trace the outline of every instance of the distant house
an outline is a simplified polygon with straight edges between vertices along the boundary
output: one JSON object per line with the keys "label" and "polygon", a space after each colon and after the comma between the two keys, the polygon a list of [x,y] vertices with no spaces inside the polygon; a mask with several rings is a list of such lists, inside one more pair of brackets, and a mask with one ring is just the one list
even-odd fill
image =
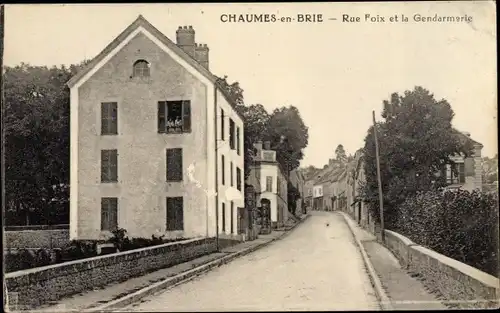
{"label": "distant house", "polygon": [[[195,43],[195,29],[186,26],[177,28],[175,44],[143,17],[139,17],[130,25],[68,83],[70,90],[71,141],[70,239],[98,239],[109,236],[116,228],[124,228],[131,237],[150,237],[155,234],[170,237],[213,237],[217,233],[234,234],[237,229],[237,208],[244,206],[243,187],[243,119],[235,110],[233,101],[219,85],[217,78],[209,70],[208,46]],[[216,203],[215,190],[219,196]]]}
{"label": "distant house", "polygon": [[250,173],[247,179],[247,183],[255,188],[257,205],[261,207],[263,199],[270,201],[271,224],[273,228],[283,227],[289,218],[288,213],[288,183],[285,172],[281,166],[277,161],[276,156],[276,151],[270,149],[270,142],[265,142],[263,147],[262,141],[253,145],[257,151],[256,155],[250,168]]}
{"label": "distant house", "polygon": [[333,159],[330,159],[328,164],[316,175],[313,185],[313,210],[322,210],[331,211],[339,208],[339,204],[338,199],[340,190],[338,181],[344,170],[344,164]]}
{"label": "distant house", "polygon": [[290,172],[289,177],[290,184],[295,187],[298,191],[300,195],[300,199],[297,200],[296,214],[300,214],[303,213],[304,206],[305,192],[305,180],[302,172],[298,169],[295,169]]}
{"label": "distant house", "polygon": [[440,175],[445,175],[447,185],[446,190],[461,189],[469,191],[477,190],[482,191],[482,165],[483,161],[481,156],[483,145],[470,137],[470,133],[462,132],[455,130],[455,133],[463,144],[467,142],[473,147],[473,152],[471,156],[466,157],[463,155],[457,155],[452,157],[454,164],[447,164],[441,171]]}

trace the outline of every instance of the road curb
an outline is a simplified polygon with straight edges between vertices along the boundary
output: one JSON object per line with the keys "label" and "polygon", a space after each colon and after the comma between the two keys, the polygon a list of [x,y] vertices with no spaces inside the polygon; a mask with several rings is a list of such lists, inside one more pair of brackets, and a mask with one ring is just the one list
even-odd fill
{"label": "road curb", "polygon": [[204,264],[192,269],[155,283],[123,297],[106,303],[100,306],[84,310],[84,312],[97,312],[108,311],[114,309],[118,309],[137,302],[141,299],[164,289],[171,287],[187,282],[203,273],[207,272],[216,267],[218,267],[231,261],[237,258],[248,254],[269,245],[269,244],[285,237],[295,229],[300,224],[310,217],[308,214],[305,218],[298,222],[289,229],[279,236],[261,244],[239,251],[227,255],[220,258]]}
{"label": "road curb", "polygon": [[339,212],[343,217],[360,251],[364,263],[369,275],[369,277],[373,286],[378,300],[382,310],[386,311],[389,310],[394,310],[390,300],[382,286],[382,284],[368,256],[364,247],[359,239],[356,234],[351,223],[350,216],[349,218],[345,212]]}

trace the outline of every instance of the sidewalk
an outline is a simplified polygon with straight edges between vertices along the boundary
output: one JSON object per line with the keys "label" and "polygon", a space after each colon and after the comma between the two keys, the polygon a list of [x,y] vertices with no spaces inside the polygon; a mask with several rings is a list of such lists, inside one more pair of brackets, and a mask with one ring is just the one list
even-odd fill
{"label": "sidewalk", "polygon": [[252,241],[243,242],[233,246],[224,248],[219,252],[203,256],[193,260],[147,274],[143,276],[132,278],[125,281],[101,287],[78,294],[68,298],[60,299],[57,303],[53,303],[31,311],[38,312],[100,311],[105,309],[116,308],[132,303],[143,297],[159,290],[177,285],[195,277],[215,267],[226,263],[237,257],[242,256],[265,246],[274,241],[282,238],[307,218],[304,217],[301,222],[297,223],[288,231],[274,231],[270,234],[266,235],[259,235],[257,239]]}
{"label": "sidewalk", "polygon": [[373,268],[390,303],[390,307],[395,310],[443,310],[448,309],[445,305],[441,303],[437,297],[428,291],[426,287],[419,281],[408,274],[406,270],[402,269],[398,261],[392,253],[385,247],[381,244],[377,242],[375,236],[362,228],[355,223],[349,215],[341,212],[345,219],[355,238],[361,242],[362,248],[366,253]]}

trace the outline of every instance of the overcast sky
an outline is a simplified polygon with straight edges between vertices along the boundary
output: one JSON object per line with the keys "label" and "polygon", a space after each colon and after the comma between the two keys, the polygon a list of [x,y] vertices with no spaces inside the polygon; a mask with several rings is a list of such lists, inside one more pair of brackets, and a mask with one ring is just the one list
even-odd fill
{"label": "overcast sky", "polygon": [[[496,53],[495,7],[491,2],[479,1],[475,3],[464,2],[446,3],[344,3],[219,4],[63,5],[7,5],[5,12],[5,43],[4,64],[10,66],[23,62],[35,65],[68,65],[96,56],[102,49],[141,14],[167,36],[175,42],[175,31],[179,25],[192,25],[196,32],[196,41],[210,46],[210,66],[213,73],[220,76],[228,75],[230,81],[237,80],[243,88],[246,104],[261,103],[270,111],[279,106],[292,105],[298,107],[309,130],[309,142],[302,165],[322,166],[333,156],[336,146],[341,143],[350,154],[362,147],[366,132],[371,123],[373,109],[379,119],[383,100],[388,98],[392,92],[401,92],[419,85],[430,90],[438,99],[447,98],[455,112],[454,124],[457,129],[470,132],[472,137],[484,144],[483,155],[492,156],[497,152]],[[323,13],[324,23],[221,23],[221,14],[241,14],[267,13],[294,17],[299,13]],[[473,16],[473,23],[417,23],[411,19],[415,13],[432,16],[436,14]],[[386,23],[364,23],[364,14],[386,16]],[[407,23],[390,23],[387,16],[406,14],[411,20]],[[361,17],[361,23],[341,23],[342,14]]]}

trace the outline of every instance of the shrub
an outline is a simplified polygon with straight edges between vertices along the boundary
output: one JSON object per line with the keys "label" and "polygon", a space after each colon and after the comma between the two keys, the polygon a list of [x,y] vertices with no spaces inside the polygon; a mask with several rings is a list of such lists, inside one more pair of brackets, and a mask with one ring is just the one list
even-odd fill
{"label": "shrub", "polygon": [[471,193],[463,190],[456,191],[420,193],[413,197],[408,199],[400,206],[395,219],[395,230],[405,235],[415,242],[447,256],[498,277],[498,243],[499,239],[498,226],[498,195],[486,194],[475,191]]}

